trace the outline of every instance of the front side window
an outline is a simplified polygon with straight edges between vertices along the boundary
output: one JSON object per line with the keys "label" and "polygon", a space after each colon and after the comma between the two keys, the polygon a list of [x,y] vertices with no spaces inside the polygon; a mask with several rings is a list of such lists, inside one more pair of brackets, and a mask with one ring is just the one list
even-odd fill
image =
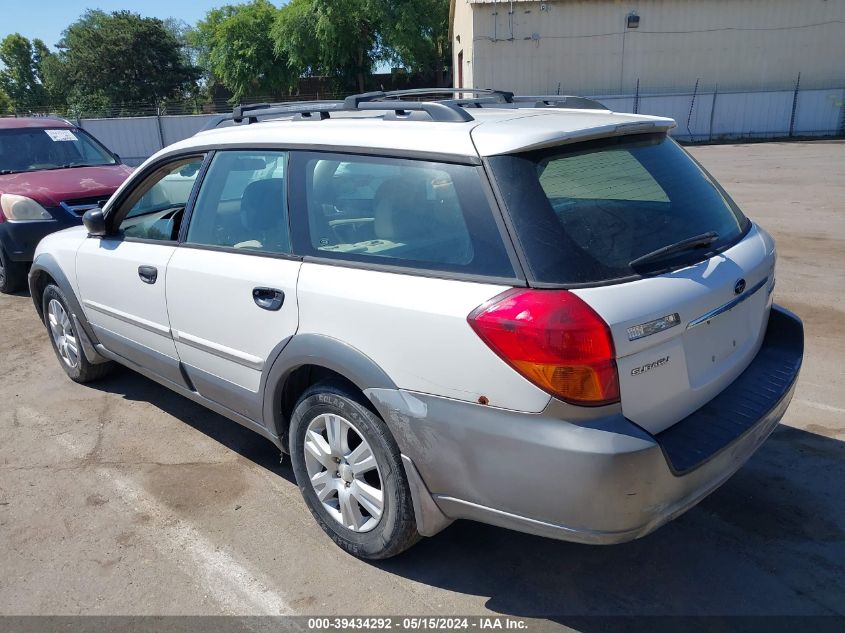
{"label": "front side window", "polygon": [[290,244],[286,197],[285,177],[287,151],[219,151],[215,155],[201,186],[188,228],[186,242],[190,244],[272,253],[290,253]]}
{"label": "front side window", "polygon": [[[600,283],[690,265],[734,244],[750,224],[723,191],[706,174],[674,141],[664,135],[612,138],[531,152],[491,157],[490,162],[530,268],[537,281],[554,284]],[[643,258],[660,249],[706,234],[713,238],[706,248],[675,249],[663,256]]]}
{"label": "front side window", "polygon": [[107,150],[83,130],[76,128],[21,128],[0,130],[0,174],[4,174],[92,166],[114,165],[118,162]]}
{"label": "front side window", "polygon": [[124,217],[119,226],[120,231],[124,237],[162,241],[173,241],[177,240],[186,205],[203,162],[203,156],[182,159],[165,165],[148,176],[129,196],[119,212]]}
{"label": "front side window", "polygon": [[470,166],[391,158],[303,152],[297,156],[296,190],[304,192],[301,202],[308,220],[302,223],[298,248],[304,254],[336,259],[513,278],[514,273],[503,244],[489,204],[484,194],[478,170]]}

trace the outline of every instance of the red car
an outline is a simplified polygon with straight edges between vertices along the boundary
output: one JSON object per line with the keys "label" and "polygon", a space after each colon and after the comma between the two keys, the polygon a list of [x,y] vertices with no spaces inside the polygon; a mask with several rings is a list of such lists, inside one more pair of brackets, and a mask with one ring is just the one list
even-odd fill
{"label": "red car", "polygon": [[132,171],[114,154],[83,130],[64,120],[49,118],[0,118],[0,292],[11,293],[23,287],[36,245],[42,237],[58,230],[80,224],[85,211],[103,204]]}

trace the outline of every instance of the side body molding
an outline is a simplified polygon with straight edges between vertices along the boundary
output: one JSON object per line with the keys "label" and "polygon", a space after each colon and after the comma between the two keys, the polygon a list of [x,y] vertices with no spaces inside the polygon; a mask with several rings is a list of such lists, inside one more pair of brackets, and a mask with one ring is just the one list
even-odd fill
{"label": "side body molding", "polygon": [[72,318],[79,328],[82,348],[88,361],[95,365],[109,361],[108,359],[99,354],[96,350],[99,340],[87,320],[77,297],[69,280],[54,257],[48,253],[41,253],[36,258],[31,267],[28,278],[28,283],[31,296],[37,312],[42,321],[44,317],[40,297],[39,287],[41,283],[41,276],[46,273],[54,280],[65,296],[72,314]]}

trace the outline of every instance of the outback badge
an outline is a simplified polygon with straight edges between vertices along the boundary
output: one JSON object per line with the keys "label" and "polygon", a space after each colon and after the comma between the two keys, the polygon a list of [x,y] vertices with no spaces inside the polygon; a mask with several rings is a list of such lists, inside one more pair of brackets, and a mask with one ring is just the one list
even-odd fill
{"label": "outback badge", "polygon": [[633,369],[631,371],[631,376],[636,376],[644,373],[649,371],[654,368],[662,366],[668,363],[670,359],[668,355],[654,361]]}

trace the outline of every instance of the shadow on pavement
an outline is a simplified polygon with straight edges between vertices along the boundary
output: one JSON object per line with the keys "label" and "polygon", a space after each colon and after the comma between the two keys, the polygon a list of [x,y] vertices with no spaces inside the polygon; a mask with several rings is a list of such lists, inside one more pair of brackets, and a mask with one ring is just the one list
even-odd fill
{"label": "shadow on pavement", "polygon": [[[780,427],[745,467],[717,491],[685,515],[640,540],[616,546],[587,546],[549,540],[461,521],[436,537],[422,542],[402,557],[380,564],[384,570],[452,591],[490,597],[485,606],[504,615],[547,618],[580,630],[604,630],[608,620],[583,616],[682,615],[831,615],[845,612],[845,443],[789,427]],[[643,620],[640,626],[630,622],[625,630],[654,630],[655,620]]]}
{"label": "shadow on pavement", "polygon": [[289,459],[285,458],[284,463],[280,463],[280,452],[271,442],[252,431],[170,390],[143,376],[123,367],[118,366],[114,374],[103,380],[87,385],[91,388],[120,395],[128,400],[134,400],[148,402],[265,469],[284,478],[294,484],[295,482]]}
{"label": "shadow on pavement", "polygon": [[[486,607],[501,615],[543,619],[586,631],[609,631],[607,616],[640,616],[831,615],[845,613],[845,443],[790,427],[780,427],[744,468],[695,509],[639,541],[613,546],[588,546],[550,540],[465,521],[457,522],[436,537],[425,539],[401,556],[373,564],[386,572],[454,592],[486,597]],[[288,459],[280,466],[278,449],[262,437],[126,369],[94,388],[151,403],[255,463],[293,483]],[[627,620],[623,630],[655,630],[658,620]],[[739,628],[726,621],[724,631]]]}

